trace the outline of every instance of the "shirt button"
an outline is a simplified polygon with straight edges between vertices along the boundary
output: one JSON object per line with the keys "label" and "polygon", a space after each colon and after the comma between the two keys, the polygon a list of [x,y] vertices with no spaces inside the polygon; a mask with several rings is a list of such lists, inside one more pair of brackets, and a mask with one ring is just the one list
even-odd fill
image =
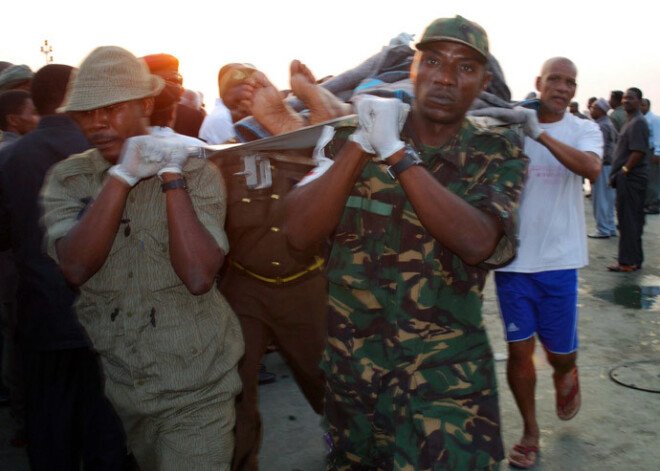
{"label": "shirt button", "polygon": [[506,211],[501,211],[500,214],[501,218],[504,219],[508,219],[509,215],[510,214]]}
{"label": "shirt button", "polygon": [[135,383],[139,386],[143,386],[144,385],[144,381],[140,380]]}
{"label": "shirt button", "polygon": [[133,272],[129,272],[128,274],[128,278],[133,278]]}
{"label": "shirt button", "polygon": [[133,314],[133,313],[129,311],[130,312],[127,312],[126,316],[129,318],[131,318]]}
{"label": "shirt button", "polygon": [[134,346],[131,350],[131,351],[133,354],[137,353],[137,350]]}
{"label": "shirt button", "polygon": [[135,201],[135,196],[131,195],[129,198],[129,201],[132,203],[136,202]]}
{"label": "shirt button", "polygon": [[282,264],[279,263],[281,262],[273,261],[271,262],[272,266],[277,267],[278,267]]}
{"label": "shirt button", "polygon": [[192,354],[194,355],[198,353],[198,350],[195,348],[194,347],[191,351],[191,355]]}
{"label": "shirt button", "polygon": [[415,238],[416,237],[417,239],[421,239],[424,237],[420,234],[416,234]]}
{"label": "shirt button", "polygon": [[271,227],[270,230],[271,231],[276,233],[280,231],[280,228],[276,227]]}

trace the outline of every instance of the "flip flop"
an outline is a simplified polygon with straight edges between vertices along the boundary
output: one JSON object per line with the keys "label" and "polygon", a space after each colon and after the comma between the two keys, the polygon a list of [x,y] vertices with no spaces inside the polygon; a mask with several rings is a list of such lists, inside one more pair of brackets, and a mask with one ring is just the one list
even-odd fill
{"label": "flip flop", "polygon": [[619,272],[633,272],[641,268],[636,265],[626,265],[616,264],[607,267],[608,271]]}
{"label": "flip flop", "polygon": [[[553,379],[555,384],[556,396],[556,412],[559,419],[566,421],[572,419],[579,411],[581,404],[581,399],[577,367],[576,365],[573,370],[569,373],[572,377],[573,381],[573,386],[567,395],[563,397],[559,395],[557,381],[553,374]],[[562,415],[562,411],[574,400],[578,401],[577,407],[575,409],[570,415]]]}
{"label": "flip flop", "polygon": [[[528,469],[534,466],[538,457],[540,453],[538,446],[527,446],[520,444],[516,444],[513,448],[511,452],[508,457],[508,462],[510,466],[515,468],[522,469]],[[518,461],[514,458],[512,458],[513,451],[523,456],[527,459],[533,462],[530,464],[526,465]],[[529,455],[533,453],[533,458]]]}

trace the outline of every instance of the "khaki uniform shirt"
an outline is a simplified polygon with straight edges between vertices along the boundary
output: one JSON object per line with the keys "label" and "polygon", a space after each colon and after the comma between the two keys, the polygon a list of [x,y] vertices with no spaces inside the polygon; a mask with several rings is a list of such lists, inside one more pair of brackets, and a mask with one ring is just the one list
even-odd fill
{"label": "khaki uniform shirt", "polygon": [[[76,304],[76,312],[102,359],[107,378],[130,392],[147,410],[156,404],[147,401],[165,393],[204,390],[211,394],[223,392],[234,394],[241,389],[235,366],[243,352],[243,342],[238,322],[230,307],[216,288],[200,296],[193,296],[175,273],[170,260],[165,197],[161,190],[159,180],[154,176],[137,184],[129,193],[120,226],[109,254],[101,269],[80,287],[80,296]],[[44,218],[47,231],[48,254],[56,260],[55,242],[67,234],[100,192],[110,165],[96,149],[63,160],[51,169],[43,190]],[[224,185],[216,169],[205,161],[190,159],[183,169],[197,217],[224,251],[228,252],[228,243],[223,228],[226,206]]]}
{"label": "khaki uniform shirt", "polygon": [[262,154],[263,157],[269,156],[272,179],[272,185],[264,188],[252,189],[247,187],[243,161],[233,157],[216,159],[229,190],[226,230],[232,245],[231,259],[251,272],[270,279],[286,278],[300,273],[315,262],[315,256],[321,254],[320,246],[303,253],[295,251],[288,245],[286,236],[282,229],[285,217],[284,208],[284,199],[292,187],[316,165],[311,159],[300,157],[289,157],[284,154]]}

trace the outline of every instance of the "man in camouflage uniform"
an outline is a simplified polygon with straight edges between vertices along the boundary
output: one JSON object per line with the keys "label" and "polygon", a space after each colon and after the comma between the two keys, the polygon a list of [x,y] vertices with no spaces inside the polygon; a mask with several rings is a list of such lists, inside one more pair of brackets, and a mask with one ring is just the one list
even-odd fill
{"label": "man in camouflage uniform", "polygon": [[482,27],[459,16],[434,21],[423,34],[410,72],[416,88],[409,119],[405,120],[407,105],[398,101],[366,96],[356,103],[360,125],[355,129],[341,129],[324,150],[334,161],[326,161],[287,196],[287,233],[290,243],[299,250],[334,232],[329,268],[328,340],[322,364],[326,382],[325,411],[334,445],[327,468],[333,470],[495,470],[503,456],[493,359],[481,316],[482,292],[488,268],[505,265],[515,254],[518,200],[528,160],[521,153],[520,139],[510,131],[484,129],[464,116],[491,76],[486,72],[487,36]]}

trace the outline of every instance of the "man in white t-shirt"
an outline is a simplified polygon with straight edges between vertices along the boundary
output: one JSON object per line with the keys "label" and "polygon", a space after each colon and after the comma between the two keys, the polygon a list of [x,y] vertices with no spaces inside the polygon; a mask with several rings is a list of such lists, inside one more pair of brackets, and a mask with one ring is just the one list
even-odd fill
{"label": "man in white t-shirt", "polygon": [[523,191],[520,208],[520,242],[517,258],[509,265],[496,273],[495,280],[509,351],[507,370],[508,381],[523,419],[524,429],[522,438],[509,454],[509,462],[522,469],[534,465],[538,454],[539,428],[535,415],[535,393],[536,373],[532,358],[537,334],[545,349],[554,371],[557,415],[561,420],[568,420],[576,414],[581,403],[576,363],[577,351],[577,269],[586,265],[588,260],[582,189],[582,177],[594,181],[600,173],[603,144],[602,134],[594,122],[577,118],[565,111],[575,93],[577,68],[569,59],[559,57],[546,60],[535,83],[540,95],[538,109],[526,109],[524,153],[530,158],[527,181]]}

